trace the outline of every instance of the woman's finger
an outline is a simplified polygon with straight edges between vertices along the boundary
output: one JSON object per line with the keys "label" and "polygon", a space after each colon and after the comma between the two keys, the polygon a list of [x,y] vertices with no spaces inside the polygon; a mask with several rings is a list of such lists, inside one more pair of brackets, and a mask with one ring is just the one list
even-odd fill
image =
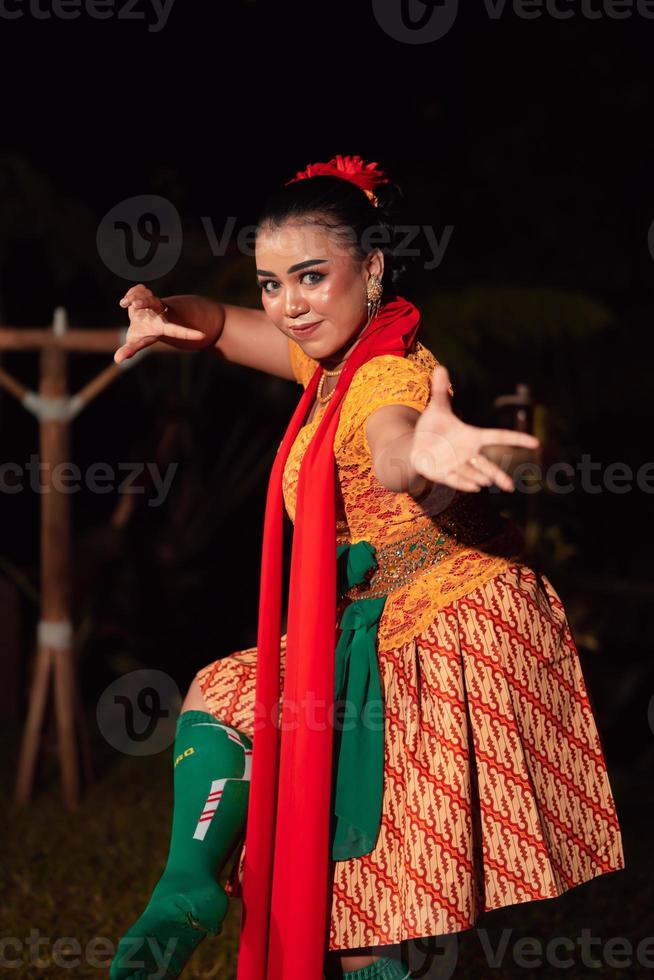
{"label": "woman's finger", "polygon": [[143,284],[138,284],[135,286],[131,287],[119,301],[119,305],[126,306],[130,304],[134,298],[144,295],[146,293],[151,293],[151,290]]}
{"label": "woman's finger", "polygon": [[498,466],[491,463],[491,466],[493,470],[493,480],[496,485],[502,489],[511,492],[515,489],[513,478]]}
{"label": "woman's finger", "polygon": [[480,456],[477,456],[474,463],[469,460],[465,461],[459,469],[461,476],[476,483],[487,486],[493,484],[493,477],[486,466],[487,460],[483,460]]}
{"label": "woman's finger", "polygon": [[455,489],[467,492],[477,492],[481,490],[481,486],[476,482],[458,475],[452,482],[447,484]]}
{"label": "woman's finger", "polygon": [[489,428],[481,429],[481,445],[490,445],[494,444],[509,445],[528,448],[537,448],[540,444],[540,440],[535,436],[529,433],[525,433],[515,430]]}
{"label": "woman's finger", "polygon": [[136,287],[131,287],[121,298],[118,304],[124,307],[128,305],[133,297],[134,293],[134,288]]}
{"label": "woman's finger", "polygon": [[114,361],[118,364],[130,358],[140,349],[135,345],[124,345],[118,349],[114,354]]}
{"label": "woman's finger", "polygon": [[163,312],[164,305],[160,299],[152,294],[148,296],[141,296],[134,298],[130,304],[131,308],[136,310],[147,309],[151,309],[156,313]]}
{"label": "woman's finger", "polygon": [[114,359],[115,363],[120,363],[132,356],[140,350],[153,344],[158,338],[150,335],[139,340],[133,341],[118,348],[114,354]]}
{"label": "woman's finger", "polygon": [[117,349],[114,354],[114,361],[118,364],[127,359],[131,356],[131,349],[128,345],[124,345]]}
{"label": "woman's finger", "polygon": [[462,473],[461,467],[454,469],[450,469],[445,472],[438,470],[438,467],[431,465],[428,459],[423,458],[420,464],[417,468],[418,473],[426,479],[434,483],[457,489],[473,492],[480,489],[475,479],[468,475]]}
{"label": "woman's finger", "polygon": [[506,473],[503,469],[483,455],[474,456],[475,463],[468,462],[469,466],[482,472],[487,481],[485,485],[495,484],[502,489],[509,491],[514,489],[513,481],[510,475]]}
{"label": "woman's finger", "polygon": [[193,328],[172,324],[165,323],[165,328],[163,332],[165,336],[180,338],[180,339],[195,340],[207,339],[207,335],[203,331]]}
{"label": "woman's finger", "polygon": [[498,466],[491,463],[492,477],[492,482],[498,486],[501,489],[511,492],[514,490],[514,482],[511,476]]}

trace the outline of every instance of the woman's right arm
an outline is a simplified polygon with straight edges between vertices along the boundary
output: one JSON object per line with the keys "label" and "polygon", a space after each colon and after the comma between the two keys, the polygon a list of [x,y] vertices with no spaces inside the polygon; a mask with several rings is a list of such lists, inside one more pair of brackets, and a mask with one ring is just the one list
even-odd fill
{"label": "woman's right arm", "polygon": [[[143,284],[131,288],[120,301],[121,306],[128,309],[130,324],[124,345],[115,352],[114,360],[119,363],[143,348],[159,340],[182,350],[191,351],[210,349],[224,359],[290,380],[296,380],[291,363],[288,337],[278,330],[264,311],[218,302],[196,294],[176,295],[159,299]],[[169,308],[164,312],[164,304]]]}

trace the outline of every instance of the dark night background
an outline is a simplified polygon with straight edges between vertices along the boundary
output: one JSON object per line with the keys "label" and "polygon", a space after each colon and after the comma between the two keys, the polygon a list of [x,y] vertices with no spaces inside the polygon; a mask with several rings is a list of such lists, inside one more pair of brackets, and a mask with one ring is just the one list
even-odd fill
{"label": "dark night background", "polygon": [[[652,761],[652,657],[651,492],[636,486],[637,469],[650,461],[653,259],[647,237],[654,218],[654,19],[522,18],[508,10],[496,21],[471,2],[445,37],[423,45],[400,44],[383,32],[366,3],[267,8],[243,2],[225,10],[178,3],[159,33],[140,20],[38,20],[29,14],[3,23],[3,117],[0,144],[0,322],[15,327],[48,326],[56,306],[66,307],[71,327],[126,327],[128,319],[117,302],[133,281],[111,271],[100,256],[95,235],[106,212],[133,195],[159,194],[176,206],[183,228],[181,257],[168,274],[147,282],[158,294],[197,293],[248,306],[260,306],[253,259],[240,253],[233,236],[225,256],[213,255],[202,223],[250,225],[267,193],[311,162],[351,153],[379,162],[405,190],[408,222],[454,230],[439,267],[426,271],[418,259],[401,291],[424,311],[423,341],[450,370],[459,414],[476,425],[498,424],[492,400],[525,382],[531,388],[548,459],[576,464],[585,453],[597,464],[593,480],[600,487],[607,467],[620,462],[632,471],[621,492],[586,492],[575,478],[573,494],[497,495],[528,532],[533,562],[548,575],[566,605],[596,714],[624,836],[626,867],[556,900],[486,914],[482,925],[547,937],[587,926],[603,938],[627,936],[634,946],[648,933]],[[158,876],[167,838],[166,819],[135,859],[129,812],[149,812],[170,794],[169,754],[123,761],[108,754],[95,722],[97,702],[106,686],[128,670],[147,666],[168,672],[184,694],[197,669],[222,655],[255,644],[261,533],[268,469],[298,396],[299,387],[203,353],[148,357],[101,393],[72,424],[72,458],[79,466],[140,460],[179,464],[164,505],[148,508],[144,493],[118,527],[119,493],[73,496],[74,618],[80,687],[94,750],[93,808],[125,808],[112,855],[138,912]],[[57,869],[57,856],[71,845],[62,826],[76,820],[76,884],[54,903],[33,902],[29,847],[1,868],[15,902],[3,934],[24,935],[32,924],[50,935],[118,936],[130,919],[120,895],[90,912],[84,872],[105,832],[85,829],[87,811],[64,817],[51,718],[34,795],[37,814],[21,816],[30,847],[40,840],[39,825],[62,824],[45,858],[53,880],[67,888],[71,867]],[[3,788],[11,796],[33,667],[39,584],[39,497],[29,490],[0,496],[0,586],[6,629]],[[2,459],[24,465],[39,446],[36,420],[0,388]],[[232,977],[238,910],[231,909],[231,946],[206,943],[188,969],[188,977]],[[30,387],[38,385],[38,359],[34,353],[2,352],[0,366]],[[111,354],[70,355],[71,393],[111,363]],[[460,939],[474,976],[491,975],[469,932]],[[629,968],[604,964],[593,972],[609,977],[644,976],[636,960]],[[94,887],[106,898],[113,874],[98,869]],[[532,976],[508,960],[494,977]],[[146,796],[144,770],[158,771]],[[569,975],[587,976],[579,963]]]}

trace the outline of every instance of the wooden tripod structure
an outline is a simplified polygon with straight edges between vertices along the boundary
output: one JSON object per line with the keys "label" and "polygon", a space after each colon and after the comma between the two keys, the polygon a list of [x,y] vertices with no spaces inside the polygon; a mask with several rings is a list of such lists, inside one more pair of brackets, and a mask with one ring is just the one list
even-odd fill
{"label": "wooden tripod structure", "polygon": [[22,736],[14,800],[25,805],[32,796],[36,768],[42,746],[43,729],[51,684],[53,688],[57,735],[57,748],[64,804],[68,810],[78,809],[80,801],[80,771],[78,746],[81,750],[86,782],[92,781],[90,748],[76,675],[71,614],[71,587],[70,494],[62,492],[52,474],[70,461],[70,423],[93,398],[144,356],[154,351],[161,353],[178,353],[177,349],[159,341],[119,364],[113,362],[72,397],[68,390],[68,353],[113,353],[125,343],[127,328],[68,328],[66,309],[57,307],[51,328],[17,327],[0,327],[0,351],[40,351],[39,392],[28,389],[0,367],[0,386],[19,400],[39,420],[40,466],[42,470],[40,561],[40,615],[37,634],[35,667],[31,683],[27,718]]}

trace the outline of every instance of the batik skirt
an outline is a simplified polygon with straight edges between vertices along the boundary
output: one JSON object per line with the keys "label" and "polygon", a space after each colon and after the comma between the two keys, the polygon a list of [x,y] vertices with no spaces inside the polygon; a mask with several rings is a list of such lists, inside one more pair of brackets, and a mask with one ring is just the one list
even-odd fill
{"label": "batik skirt", "polygon": [[[547,577],[516,561],[480,586],[437,610],[426,628],[398,647],[377,652],[384,705],[384,783],[380,831],[374,849],[363,856],[334,862],[328,950],[347,950],[447,934],[472,928],[483,911],[554,897],[597,876],[624,867],[622,838],[602,747],[571,630],[561,600]],[[251,646],[207,665],[196,675],[211,714],[253,737],[257,648]],[[227,886],[228,894],[240,898],[245,844],[241,844]],[[281,643],[281,681],[284,675],[285,634]]]}

